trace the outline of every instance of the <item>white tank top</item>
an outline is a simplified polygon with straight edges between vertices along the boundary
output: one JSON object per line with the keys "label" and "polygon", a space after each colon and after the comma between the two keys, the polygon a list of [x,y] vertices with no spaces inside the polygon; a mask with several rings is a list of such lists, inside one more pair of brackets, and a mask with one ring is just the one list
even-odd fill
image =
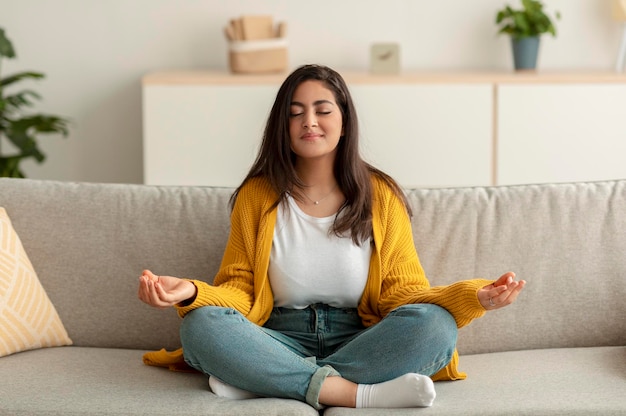
{"label": "white tank top", "polygon": [[338,237],[329,231],[334,221],[335,216],[320,218],[309,216],[301,210],[290,195],[286,204],[281,203],[278,208],[278,214],[273,239],[269,268],[269,275],[275,306],[302,309],[312,304],[323,303],[335,307],[357,307],[367,281],[371,254],[370,238],[357,247],[350,237]]}

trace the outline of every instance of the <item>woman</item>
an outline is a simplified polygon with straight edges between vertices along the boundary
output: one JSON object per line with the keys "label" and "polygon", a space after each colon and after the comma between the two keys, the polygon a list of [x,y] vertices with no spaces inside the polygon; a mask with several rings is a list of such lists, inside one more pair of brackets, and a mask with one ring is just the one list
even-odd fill
{"label": "woman", "polygon": [[363,161],[359,153],[357,116],[347,86],[340,75],[328,67],[306,64],[290,74],[281,86],[269,116],[259,154],[246,178],[232,196],[231,234],[214,284],[159,275],[146,270],[140,278],[139,298],[154,307],[175,307],[183,318],[180,335],[186,363],[210,376],[210,385],[217,394],[233,398],[261,396],[290,398],[305,401],[317,409],[327,406],[360,407],[430,407],[435,397],[434,380],[466,378],[457,368],[456,330],[489,311],[511,304],[526,284],[509,271],[494,282],[477,278],[442,287],[430,287],[415,251],[410,223],[410,209],[400,187],[392,178]]}

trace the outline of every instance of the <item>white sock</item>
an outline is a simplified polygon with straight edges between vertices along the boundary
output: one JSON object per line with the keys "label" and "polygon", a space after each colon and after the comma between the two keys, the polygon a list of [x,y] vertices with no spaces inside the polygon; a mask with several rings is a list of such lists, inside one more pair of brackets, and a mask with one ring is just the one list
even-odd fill
{"label": "white sock", "polygon": [[371,385],[359,384],[357,389],[356,404],[356,408],[399,408],[428,407],[433,404],[436,394],[433,381],[429,377],[414,373],[409,373],[389,381]]}
{"label": "white sock", "polygon": [[240,400],[257,398],[262,397],[255,394],[245,390],[243,390],[225,383],[216,377],[210,375],[209,380],[209,385],[212,391],[218,396],[236,400]]}

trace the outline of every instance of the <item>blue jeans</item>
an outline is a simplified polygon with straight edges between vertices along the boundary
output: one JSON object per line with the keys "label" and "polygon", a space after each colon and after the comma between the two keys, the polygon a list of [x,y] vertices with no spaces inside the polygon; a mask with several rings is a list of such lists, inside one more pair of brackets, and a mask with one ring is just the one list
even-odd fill
{"label": "blue jeans", "polygon": [[321,386],[327,376],[340,376],[356,383],[371,384],[387,381],[408,373],[416,373],[431,376],[450,362],[456,345],[457,327],[454,319],[444,308],[430,304],[403,305],[394,310],[379,323],[364,329],[356,309],[334,308],[320,303],[301,310],[275,307],[270,318],[263,327],[252,323],[235,309],[209,306],[196,309],[186,315],[181,326],[181,339],[186,363],[206,374],[213,375],[226,383],[262,396],[288,398],[305,401],[317,409],[321,408],[318,400]]}

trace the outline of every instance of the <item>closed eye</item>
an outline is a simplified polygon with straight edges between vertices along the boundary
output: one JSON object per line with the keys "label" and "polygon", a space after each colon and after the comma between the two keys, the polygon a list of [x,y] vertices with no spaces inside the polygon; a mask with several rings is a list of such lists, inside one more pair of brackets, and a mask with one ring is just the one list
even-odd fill
{"label": "closed eye", "polygon": [[[335,107],[335,103],[331,101],[327,100],[318,100],[313,103],[312,108],[315,108],[316,114],[321,115],[329,115]],[[289,116],[290,118],[302,116],[305,112],[305,104],[297,101],[292,101],[290,105],[291,108]]]}
{"label": "closed eye", "polygon": [[[317,111],[316,114],[321,115],[328,115],[332,113],[332,111]],[[296,117],[301,116],[305,113],[301,112],[299,113],[290,113],[289,117]]]}

